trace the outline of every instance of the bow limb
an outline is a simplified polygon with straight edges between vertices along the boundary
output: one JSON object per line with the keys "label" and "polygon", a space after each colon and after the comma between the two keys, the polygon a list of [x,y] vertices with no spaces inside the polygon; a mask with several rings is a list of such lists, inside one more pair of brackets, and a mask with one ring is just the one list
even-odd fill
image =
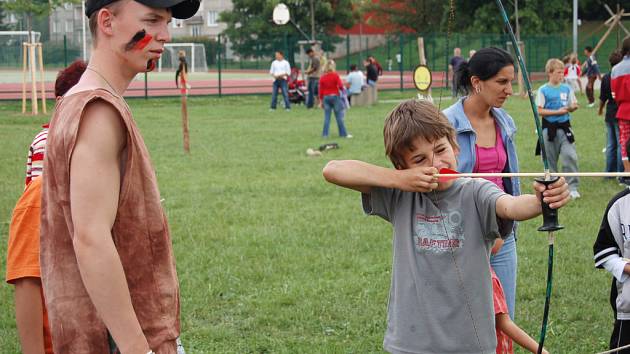
{"label": "bow limb", "polygon": [[[513,31],[506,12],[501,0],[496,0],[496,3],[501,13],[502,17],[515,51],[520,68],[520,72],[523,77],[531,107],[538,137],[538,141],[541,148],[541,155],[545,173],[545,180],[540,182],[548,186],[551,182],[549,177],[549,167],[542,130],[542,126],[537,107],[535,103],[528,73],[516,38]],[[547,283],[544,310],[540,336],[538,347],[537,354],[541,354],[543,349],[546,334],[552,286],[554,243],[554,231],[558,230],[562,228],[557,222],[557,211],[550,209],[545,203],[541,201],[543,209],[544,224],[538,231],[548,231],[549,250],[548,261]]]}

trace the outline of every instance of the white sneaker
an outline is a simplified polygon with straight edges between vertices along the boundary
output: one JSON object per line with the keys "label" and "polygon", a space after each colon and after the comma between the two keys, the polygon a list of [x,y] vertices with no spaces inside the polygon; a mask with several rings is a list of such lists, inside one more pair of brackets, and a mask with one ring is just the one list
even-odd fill
{"label": "white sneaker", "polygon": [[348,134],[343,138],[350,139],[354,137],[350,134]]}
{"label": "white sneaker", "polygon": [[595,106],[595,102],[588,104],[589,109],[590,108],[593,108]]}
{"label": "white sneaker", "polygon": [[575,190],[576,191],[570,191],[570,195],[571,199],[577,199],[581,197],[581,196],[579,192]]}

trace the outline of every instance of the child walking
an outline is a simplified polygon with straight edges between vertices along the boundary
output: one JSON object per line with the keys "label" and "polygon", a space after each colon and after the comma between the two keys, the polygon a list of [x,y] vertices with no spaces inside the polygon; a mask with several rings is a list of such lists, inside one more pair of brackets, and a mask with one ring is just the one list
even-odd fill
{"label": "child walking", "polygon": [[[539,88],[536,99],[539,114],[543,117],[542,121],[546,155],[552,172],[558,172],[558,160],[560,160],[563,172],[578,172],[578,158],[575,146],[575,138],[571,128],[570,113],[578,109],[577,100],[573,90],[566,84],[562,83],[564,67],[563,63],[558,59],[548,59],[545,68],[549,78],[548,82]],[[568,177],[567,181],[569,185],[571,198],[577,199],[581,196],[578,191],[579,179],[575,177]]]}
{"label": "child walking", "polygon": [[[440,182],[435,175],[440,168],[456,169],[456,155],[458,151],[454,129],[443,114],[430,102],[409,100],[399,104],[386,119],[384,131],[385,150],[396,169],[390,169],[359,161],[330,161],[323,170],[323,175],[328,182],[361,192],[364,211],[370,215],[377,215],[394,225],[393,267],[388,310],[388,323],[384,341],[384,349],[391,353],[495,353],[497,344],[495,330],[489,255],[495,239],[508,236],[512,230],[513,221],[530,219],[542,213],[540,203],[536,195],[510,196],[488,180],[464,178]],[[547,190],[541,185],[535,184],[536,193],[543,193],[544,199],[553,208],[561,207],[569,201],[568,185],[561,178]]]}

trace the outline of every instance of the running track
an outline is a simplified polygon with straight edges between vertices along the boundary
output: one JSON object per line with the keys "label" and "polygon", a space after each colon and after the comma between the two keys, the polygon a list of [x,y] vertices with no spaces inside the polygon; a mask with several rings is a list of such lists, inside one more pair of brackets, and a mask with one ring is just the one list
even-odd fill
{"label": "running track", "polygon": [[[257,78],[223,79],[221,83],[221,92],[219,92],[218,74],[211,72],[215,78],[208,80],[190,81],[191,88],[189,92],[189,96],[202,95],[229,95],[252,94],[271,94],[272,79]],[[159,96],[179,96],[179,91],[175,86],[173,81],[148,81],[148,96],[154,97]],[[379,90],[393,90],[400,89],[400,72],[386,72],[379,78],[378,85]],[[21,83],[2,83],[0,87],[0,100],[21,100]],[[143,97],[145,93],[144,81],[134,80],[125,93],[124,97]],[[414,89],[411,72],[403,72],[403,89]],[[444,72],[435,72],[433,76],[433,87],[444,87]],[[45,82],[47,99],[53,99],[54,87],[54,82]],[[533,75],[535,79],[543,79],[544,75],[537,73]],[[27,84],[27,98],[30,98],[30,86]],[[248,71],[256,74],[266,73],[266,71]],[[230,72],[246,73],[247,71],[232,71]]]}

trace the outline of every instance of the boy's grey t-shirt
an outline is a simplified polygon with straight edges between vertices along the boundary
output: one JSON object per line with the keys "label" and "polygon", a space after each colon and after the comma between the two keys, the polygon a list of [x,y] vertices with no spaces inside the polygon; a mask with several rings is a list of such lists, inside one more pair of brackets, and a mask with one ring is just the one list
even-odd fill
{"label": "boy's grey t-shirt", "polygon": [[384,340],[384,348],[391,353],[438,353],[442,354],[477,353],[495,353],[496,343],[493,301],[489,257],[494,240],[499,237],[507,237],[511,232],[513,222],[499,219],[496,215],[496,200],[505,193],[494,184],[484,179],[459,178],[447,190],[428,193],[416,193],[384,188],[373,188],[370,194],[362,194],[364,212],[371,215],[377,215],[392,223],[394,228],[393,251],[393,268],[388,308],[388,325]]}

